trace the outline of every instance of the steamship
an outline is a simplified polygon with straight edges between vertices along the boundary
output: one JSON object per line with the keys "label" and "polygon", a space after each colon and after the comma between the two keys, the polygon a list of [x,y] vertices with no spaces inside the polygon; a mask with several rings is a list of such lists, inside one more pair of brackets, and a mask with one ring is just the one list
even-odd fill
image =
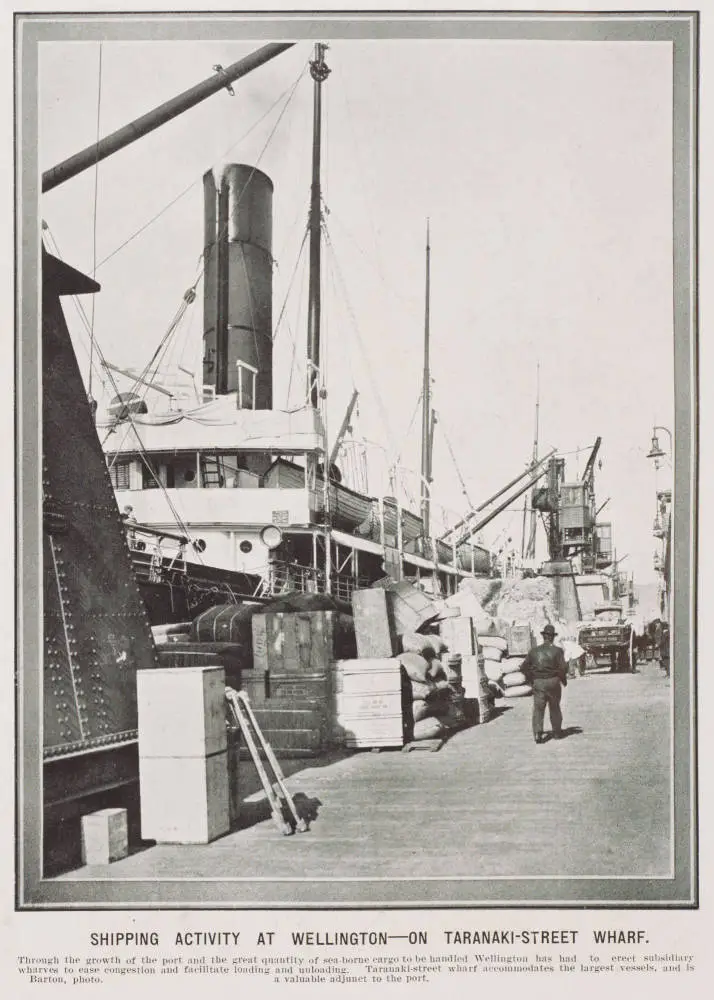
{"label": "steamship", "polygon": [[[152,621],[184,620],[211,603],[272,596],[291,590],[325,593],[346,601],[355,587],[368,586],[382,577],[410,578],[436,593],[453,594],[463,576],[491,573],[491,553],[467,538],[436,539],[429,530],[430,436],[427,429],[423,439],[421,513],[402,507],[395,497],[371,497],[347,486],[335,462],[351,411],[351,406],[335,442],[326,441],[320,369],[320,275],[321,211],[320,172],[321,89],[329,72],[324,60],[325,46],[317,45],[310,67],[314,90],[312,181],[308,233],[310,244],[307,385],[304,405],[292,410],[276,409],[273,401],[272,232],[273,182],[256,166],[232,163],[216,177],[212,169],[204,174],[203,325],[202,398],[171,394],[167,406],[148,409],[148,393],[121,392],[96,417],[118,505],[125,515],[133,563]],[[422,404],[427,428],[432,417],[426,370]],[[185,296],[187,306],[196,295],[192,288]]]}

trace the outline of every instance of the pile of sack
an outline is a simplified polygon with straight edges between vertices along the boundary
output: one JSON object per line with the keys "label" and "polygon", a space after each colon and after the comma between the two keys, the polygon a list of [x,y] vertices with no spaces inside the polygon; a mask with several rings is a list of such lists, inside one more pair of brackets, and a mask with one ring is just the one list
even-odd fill
{"label": "pile of sack", "polygon": [[478,641],[484,657],[484,669],[490,686],[496,696],[512,698],[528,696],[532,694],[532,687],[526,682],[526,678],[520,669],[526,656],[508,656],[509,651],[507,638],[493,633],[478,636]]}
{"label": "pile of sack", "polygon": [[461,656],[448,653],[445,643],[439,636],[415,633],[406,633],[400,637],[401,652],[398,656],[410,697],[412,740],[420,740],[442,738],[451,731],[467,724],[464,693],[461,675]]}

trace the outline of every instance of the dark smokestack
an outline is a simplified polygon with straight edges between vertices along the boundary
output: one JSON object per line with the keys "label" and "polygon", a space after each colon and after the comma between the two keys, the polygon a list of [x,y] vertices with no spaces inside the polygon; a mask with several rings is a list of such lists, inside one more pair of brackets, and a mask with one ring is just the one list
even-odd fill
{"label": "dark smokestack", "polygon": [[217,394],[238,392],[238,406],[263,409],[272,407],[272,182],[262,171],[246,165],[230,164],[223,171],[218,197],[212,175],[204,175],[206,264],[204,290],[204,384],[215,386]]}

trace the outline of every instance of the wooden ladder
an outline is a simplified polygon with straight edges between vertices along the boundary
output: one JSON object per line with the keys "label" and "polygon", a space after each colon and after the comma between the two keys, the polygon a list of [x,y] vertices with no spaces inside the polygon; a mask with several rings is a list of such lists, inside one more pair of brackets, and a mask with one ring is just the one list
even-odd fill
{"label": "wooden ladder", "polygon": [[[245,738],[250,754],[259,776],[271,809],[271,816],[279,831],[284,835],[290,835],[296,831],[305,832],[308,828],[305,819],[299,816],[291,795],[285,784],[284,775],[272,748],[265,737],[252,710],[246,693],[226,687],[226,699],[235,721]],[[273,773],[273,782],[270,778],[265,763]],[[266,761],[261,760],[260,748],[265,755]]]}

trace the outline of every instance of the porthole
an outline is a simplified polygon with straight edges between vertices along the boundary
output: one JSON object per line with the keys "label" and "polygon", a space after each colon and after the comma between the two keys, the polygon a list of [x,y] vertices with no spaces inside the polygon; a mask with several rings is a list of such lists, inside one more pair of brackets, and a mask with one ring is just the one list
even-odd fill
{"label": "porthole", "polygon": [[239,547],[241,552],[246,554],[251,552],[253,548],[252,542],[248,540],[242,540]]}

